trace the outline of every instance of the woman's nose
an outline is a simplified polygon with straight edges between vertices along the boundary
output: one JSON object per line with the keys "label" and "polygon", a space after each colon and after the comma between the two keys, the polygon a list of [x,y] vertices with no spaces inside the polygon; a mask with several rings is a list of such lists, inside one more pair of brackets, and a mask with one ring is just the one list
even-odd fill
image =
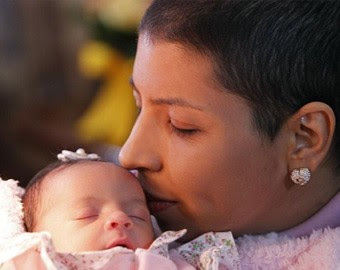
{"label": "woman's nose", "polygon": [[160,157],[161,150],[161,146],[157,143],[159,136],[159,129],[155,123],[150,123],[150,119],[145,119],[140,114],[131,132],[129,137],[121,149],[119,155],[119,161],[122,166],[128,169],[145,169],[153,171],[159,171],[162,165]]}
{"label": "woman's nose", "polygon": [[132,228],[133,227],[133,223],[130,217],[123,212],[116,212],[112,214],[111,214],[105,223],[105,229],[109,230],[116,229],[121,229],[128,230]]}

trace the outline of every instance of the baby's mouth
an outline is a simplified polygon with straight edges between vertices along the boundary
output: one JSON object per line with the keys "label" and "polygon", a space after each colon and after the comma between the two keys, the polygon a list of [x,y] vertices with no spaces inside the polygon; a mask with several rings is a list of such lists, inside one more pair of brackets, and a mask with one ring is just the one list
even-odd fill
{"label": "baby's mouth", "polygon": [[125,248],[134,250],[134,248],[131,242],[126,238],[121,238],[123,239],[117,239],[113,241],[107,246],[106,247],[105,249],[110,249],[114,247],[123,247]]}

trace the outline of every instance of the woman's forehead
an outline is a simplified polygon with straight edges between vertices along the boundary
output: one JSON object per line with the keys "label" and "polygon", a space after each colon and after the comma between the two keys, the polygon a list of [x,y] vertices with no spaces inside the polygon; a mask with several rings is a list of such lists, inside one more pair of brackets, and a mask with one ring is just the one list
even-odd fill
{"label": "woman's forehead", "polygon": [[190,103],[189,105],[193,107],[202,108],[208,106],[207,95],[211,96],[213,92],[223,95],[228,91],[221,91],[222,89],[215,80],[215,75],[211,60],[194,51],[190,51],[173,43],[163,41],[151,42],[144,39],[140,39],[134,66],[132,77],[132,85],[142,97],[151,96],[163,103],[165,102],[181,104]]}
{"label": "woman's forehead", "polygon": [[138,45],[134,69],[139,68],[155,69],[161,72],[163,68],[168,72],[172,72],[180,74],[184,77],[190,75],[182,72],[185,71],[191,71],[192,75],[198,77],[195,79],[201,79],[206,80],[211,83],[211,75],[213,75],[213,62],[211,58],[202,54],[191,48],[174,42],[170,42],[163,40],[159,40],[152,42],[142,36],[139,39]]}

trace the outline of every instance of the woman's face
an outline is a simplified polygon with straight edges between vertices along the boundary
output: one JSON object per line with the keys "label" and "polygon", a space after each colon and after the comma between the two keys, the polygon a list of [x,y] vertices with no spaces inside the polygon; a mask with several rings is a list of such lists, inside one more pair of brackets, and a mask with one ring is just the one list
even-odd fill
{"label": "woman's face", "polygon": [[208,58],[172,43],[160,41],[153,43],[143,34],[140,38],[132,78],[133,91],[140,113],[129,138],[121,150],[120,157],[121,164],[130,169],[138,169],[140,178],[145,191],[150,194],[149,203],[151,211],[156,217],[163,230],[175,230],[188,228],[187,240],[207,231],[220,231],[231,230],[236,234],[258,232],[280,226],[271,222],[271,217],[275,218],[275,209],[283,194],[287,165],[281,160],[284,155],[284,142],[280,136],[272,143],[260,137],[253,126],[249,107],[244,100],[221,89],[213,79],[212,65]]}

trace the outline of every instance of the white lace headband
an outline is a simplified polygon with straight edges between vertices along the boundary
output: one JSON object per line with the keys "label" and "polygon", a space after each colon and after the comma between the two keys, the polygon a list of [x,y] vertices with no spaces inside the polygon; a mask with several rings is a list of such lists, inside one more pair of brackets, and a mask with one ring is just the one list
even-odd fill
{"label": "white lace headband", "polygon": [[84,149],[80,148],[75,152],[74,152],[67,150],[62,150],[62,152],[57,155],[57,157],[60,161],[67,162],[65,161],[80,160],[90,160],[95,161],[100,160],[100,156],[94,153],[88,154],[86,153]]}

